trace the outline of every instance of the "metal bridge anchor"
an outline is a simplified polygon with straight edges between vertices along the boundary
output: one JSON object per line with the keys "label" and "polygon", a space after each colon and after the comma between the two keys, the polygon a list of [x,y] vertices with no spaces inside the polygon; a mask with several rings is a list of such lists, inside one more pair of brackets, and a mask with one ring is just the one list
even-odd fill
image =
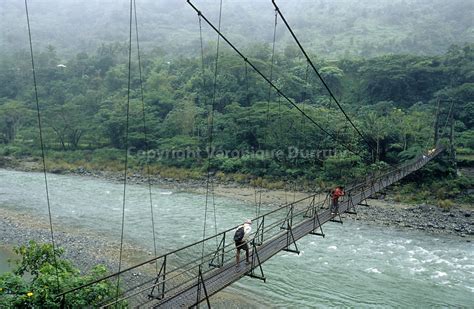
{"label": "metal bridge anchor", "polygon": [[[149,295],[147,296],[151,299],[157,299],[159,300],[164,298],[165,296],[165,289],[166,269],[166,259],[167,257],[165,255],[163,262],[159,271],[156,279],[154,283],[151,291]],[[154,292],[157,287],[159,292],[159,294],[154,296]],[[161,278],[161,283],[160,281]]]}
{"label": "metal bridge anchor", "polygon": [[[311,200],[310,204],[306,210],[304,216],[306,218],[313,218],[313,230],[308,234],[315,235],[325,237],[325,235],[322,229],[322,226],[320,222],[319,215],[318,216],[315,200],[315,195]],[[315,232],[316,228],[319,227],[320,231],[321,232]],[[328,197],[328,195],[327,195],[325,201],[324,199],[323,206],[326,201]],[[316,224],[316,220],[317,222],[317,227]]]}
{"label": "metal bridge anchor", "polygon": [[[332,217],[333,218],[329,220],[329,221],[337,223],[343,224],[342,217],[341,219],[340,213],[338,213]],[[339,220],[335,219],[334,219],[337,215],[339,218]]]}
{"label": "metal bridge anchor", "polygon": [[[204,281],[203,275],[202,274],[201,265],[199,265],[198,281],[197,285],[197,298],[195,307],[198,309],[199,309],[199,305],[201,301],[200,297],[201,295],[201,285],[205,295],[207,305],[209,309],[211,308],[209,299],[206,287]],[[188,307],[190,308],[194,307],[192,306]]]}
{"label": "metal bridge anchor", "polygon": [[346,213],[349,214],[357,215],[357,210],[355,204],[353,202],[352,197],[349,192],[348,211],[347,209]]}
{"label": "metal bridge anchor", "polygon": [[[284,251],[300,254],[300,252],[297,246],[296,242],[294,238],[293,231],[291,227],[290,225],[287,234],[287,244],[286,248],[281,249]],[[290,249],[289,247],[291,244],[292,242],[295,246],[295,249]],[[290,239],[291,236],[291,241]]]}
{"label": "metal bridge anchor", "polygon": [[216,250],[212,259],[209,263],[208,265],[211,267],[219,268],[223,266],[224,265],[225,245],[225,239],[226,233],[223,233],[223,236]]}
{"label": "metal bridge anchor", "polygon": [[[254,239],[253,241],[252,239],[252,248],[253,246],[252,254],[251,269],[246,275],[252,278],[253,278],[261,280],[265,283],[266,282],[266,278],[263,271],[258,253],[257,246]],[[255,271],[254,271],[256,267],[255,262],[258,262],[258,266],[260,270],[260,275],[255,274]]]}
{"label": "metal bridge anchor", "polygon": [[[287,244],[283,251],[291,252],[299,254],[300,252],[296,244],[293,233],[292,228],[293,215],[294,205],[292,205],[289,210],[285,219],[280,229],[284,229],[287,230]],[[295,249],[290,249],[289,247],[293,242],[295,246]],[[292,241],[290,239],[291,237]],[[286,222],[286,227],[285,225]]]}
{"label": "metal bridge anchor", "polygon": [[[323,238],[325,237],[319,217],[319,215],[316,210],[314,213],[313,220],[313,229],[309,234],[315,235],[318,236],[322,236]],[[316,226],[316,220],[320,231],[320,233],[316,232],[315,231],[317,227]]]}

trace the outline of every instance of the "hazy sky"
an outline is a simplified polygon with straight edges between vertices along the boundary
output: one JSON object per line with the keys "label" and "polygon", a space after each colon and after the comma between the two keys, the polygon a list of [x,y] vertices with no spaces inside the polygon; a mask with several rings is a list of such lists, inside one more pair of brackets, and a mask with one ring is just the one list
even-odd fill
{"label": "hazy sky", "polygon": [[[277,0],[281,10],[298,35],[308,47],[319,52],[342,54],[341,47],[347,52],[357,54],[366,45],[371,45],[383,52],[414,52],[440,53],[453,43],[473,42],[474,1],[466,0]],[[68,54],[81,50],[94,51],[101,43],[124,42],[128,39],[129,9],[129,0],[28,0],[34,43],[41,48],[52,44],[59,51]],[[145,49],[158,48],[178,53],[195,47],[199,34],[197,13],[183,0],[136,0],[141,40]],[[223,0],[222,31],[239,44],[271,42],[273,34],[274,10],[271,0]],[[26,48],[26,22],[23,1],[0,0],[0,52]],[[193,0],[194,4],[217,26],[220,0]],[[277,31],[277,40],[280,48],[292,40],[280,20]],[[215,40],[217,35],[204,24],[203,33],[206,40]],[[430,40],[423,45],[409,46],[425,40]],[[333,42],[340,44],[332,47]]]}

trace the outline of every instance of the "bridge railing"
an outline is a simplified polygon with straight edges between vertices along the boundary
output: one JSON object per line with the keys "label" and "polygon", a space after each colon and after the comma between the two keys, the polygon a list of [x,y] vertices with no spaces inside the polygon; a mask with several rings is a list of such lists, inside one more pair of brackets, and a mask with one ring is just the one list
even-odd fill
{"label": "bridge railing", "polygon": [[[198,284],[203,275],[221,267],[231,267],[235,258],[235,246],[233,238],[234,233],[238,225],[205,239],[151,259],[89,283],[69,290],[58,295],[61,300],[62,307],[69,307],[68,297],[73,293],[107,281],[116,283],[118,279],[128,284],[122,284],[121,289],[115,296],[107,299],[98,299],[92,300],[90,305],[95,307],[100,306],[123,305],[127,300],[132,305],[145,303],[151,299],[160,299],[192,285]],[[253,231],[248,242],[258,246],[288,230],[293,226],[302,222],[308,218],[316,216],[321,209],[329,207],[330,200],[328,194],[323,192],[319,192],[296,201],[281,206],[258,217],[253,219]],[[404,173],[429,159],[421,156],[396,168],[361,182],[347,186],[346,191],[347,195],[343,198],[342,202],[346,201],[357,194],[366,194],[368,198],[373,187],[392,176],[394,181],[400,173]],[[436,156],[441,149],[431,155]],[[290,239],[288,246],[292,244]]]}
{"label": "bridge railing", "polygon": [[[58,295],[64,307],[68,307],[68,297],[78,291],[106,281],[115,282],[120,278],[120,282],[128,282],[121,285],[121,291],[114,297],[107,299],[96,299],[90,304],[94,306],[108,306],[118,304],[123,304],[126,299],[135,303],[146,301],[146,297],[159,299],[187,285],[197,283],[201,274],[223,266],[235,259],[235,246],[233,237],[238,225],[217,234],[200,241],[148,260],[136,265],[99,279],[82,286],[71,289]],[[295,224],[303,220],[302,209],[318,202],[321,208],[324,203],[323,196],[318,192],[302,199],[283,205],[252,220],[253,231],[250,236],[249,243],[254,242],[258,246],[277,235],[290,224]],[[242,260],[246,259],[244,253]]]}

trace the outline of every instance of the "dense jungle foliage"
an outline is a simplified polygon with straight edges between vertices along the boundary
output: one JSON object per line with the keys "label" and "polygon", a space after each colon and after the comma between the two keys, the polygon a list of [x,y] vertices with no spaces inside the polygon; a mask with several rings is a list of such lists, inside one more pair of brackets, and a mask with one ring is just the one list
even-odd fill
{"label": "dense jungle foliage", "polygon": [[[347,59],[331,61],[313,57],[317,68],[355,124],[364,134],[374,150],[369,148],[345,119],[303,57],[290,48],[274,56],[273,81],[301,109],[337,139],[330,138],[269,87],[267,83],[230,50],[221,49],[214,93],[215,45],[205,45],[203,63],[200,57],[177,57],[173,59],[152,53],[143,55],[144,109],[142,111],[139,71],[135,60],[132,64],[132,75],[128,142],[125,141],[127,88],[127,47],[120,44],[102,45],[95,53],[80,53],[67,62],[60,62],[52,45],[37,55],[37,78],[45,141],[48,160],[64,163],[63,169],[81,166],[93,169],[121,169],[126,146],[130,155],[130,165],[137,170],[143,167],[147,157],[157,172],[179,178],[177,167],[188,169],[183,177],[202,177],[208,164],[207,155],[212,152],[212,169],[220,174],[233,174],[248,180],[250,175],[275,180],[297,180],[312,185],[336,181],[347,182],[377,168],[409,159],[433,146],[435,116],[439,106],[441,137],[446,137],[451,125],[446,116],[451,113],[454,119],[454,134],[459,153],[467,159],[460,164],[470,165],[474,143],[473,119],[474,115],[473,45],[453,46],[442,56],[387,55],[370,59]],[[39,156],[36,108],[28,52],[23,52],[9,57],[3,57],[0,63],[0,129],[3,155],[24,156]],[[269,76],[271,67],[271,45],[257,45],[244,51],[263,73]],[[441,160],[438,167],[418,177],[434,179],[440,175],[456,174],[447,160]],[[447,178],[446,182],[468,186],[468,181]],[[145,116],[149,155],[143,152],[148,148],[144,137],[143,112]],[[208,147],[211,118],[213,126],[212,148]],[[210,113],[214,101],[215,112]],[[449,192],[439,198],[450,197]]]}
{"label": "dense jungle foliage", "polygon": [[[215,177],[278,187],[292,181],[312,187],[352,181],[369,173],[409,159],[433,147],[436,122],[442,143],[448,145],[452,126],[456,151],[447,151],[441,159],[412,177],[413,183],[421,183],[420,188],[410,188],[424,198],[431,192],[439,192],[437,199],[465,197],[472,184],[472,170],[474,141],[473,124],[473,58],[472,15],[474,4],[469,1],[414,0],[354,1],[277,1],[288,20],[307,49],[320,73],[355,124],[365,136],[365,142],[346,120],[300,52],[280,19],[277,23],[275,65],[271,66],[273,30],[275,13],[270,1],[223,1],[222,30],[268,78],[303,111],[335,137],[330,137],[278,94],[240,58],[221,41],[216,73],[216,34],[203,23],[204,52],[201,60],[197,16],[185,1],[137,1],[142,52],[143,108],[136,49],[134,45],[130,101],[129,133],[126,139],[128,56],[128,1],[30,1],[39,98],[49,171],[73,170],[77,168],[121,170],[126,149],[132,170],[144,172],[145,162],[151,162],[151,172],[173,178],[202,178],[210,163]],[[0,38],[0,155],[13,158],[38,158],[40,154],[36,108],[26,28],[23,2],[0,3],[2,34]],[[194,3],[215,23],[218,19],[219,1],[199,1]],[[213,127],[211,148],[209,142],[210,123]]]}

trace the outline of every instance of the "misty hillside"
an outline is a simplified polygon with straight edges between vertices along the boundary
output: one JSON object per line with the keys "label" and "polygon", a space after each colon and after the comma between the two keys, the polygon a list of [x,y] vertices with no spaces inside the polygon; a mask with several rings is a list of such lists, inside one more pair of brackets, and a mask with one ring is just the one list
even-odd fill
{"label": "misty hillside", "polygon": [[[466,0],[379,0],[340,0],[336,1],[324,0],[306,1],[277,1],[283,13],[307,49],[325,58],[339,58],[345,56],[355,56],[370,57],[388,53],[403,53],[431,55],[444,53],[450,45],[474,41],[474,29],[472,19],[474,12],[474,2]],[[48,45],[54,46],[61,56],[67,58],[81,51],[95,51],[100,44],[126,41],[128,36],[128,0],[87,1],[71,0],[31,0],[29,5],[34,43],[37,48],[44,48]],[[197,16],[185,0],[169,0],[163,1],[137,0],[141,45],[147,50],[153,49],[170,54],[194,55],[199,51],[199,29]],[[223,0],[222,31],[238,46],[267,43],[271,43],[273,34],[274,10],[270,0],[235,1]],[[28,48],[24,3],[20,1],[0,1],[0,52],[9,53]],[[194,4],[217,26],[218,22],[219,0],[194,0]],[[277,31],[277,48],[284,49],[292,40],[283,23],[279,19]],[[208,41],[215,41],[216,35],[209,27],[203,26],[204,38]]]}

